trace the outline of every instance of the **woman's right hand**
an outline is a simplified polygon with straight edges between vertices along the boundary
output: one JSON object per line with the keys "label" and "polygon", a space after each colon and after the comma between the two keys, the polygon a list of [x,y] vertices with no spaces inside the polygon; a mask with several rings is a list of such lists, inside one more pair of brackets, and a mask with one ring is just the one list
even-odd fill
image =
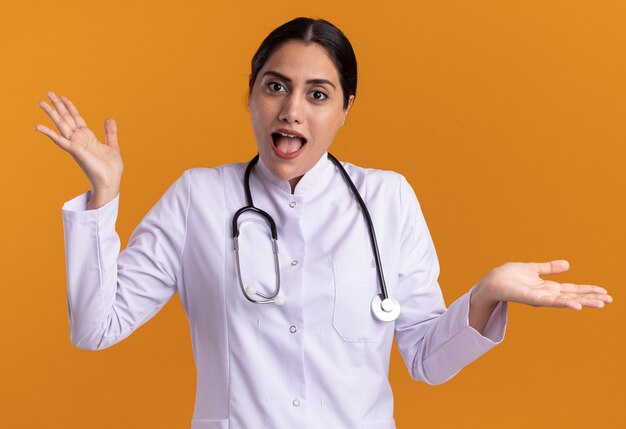
{"label": "woman's right hand", "polygon": [[37,124],[34,129],[46,135],[59,147],[69,153],[74,158],[86,175],[91,185],[90,199],[87,208],[92,209],[99,208],[116,197],[119,192],[123,166],[117,139],[117,128],[115,120],[108,118],[104,124],[106,140],[106,144],[100,143],[93,132],[88,128],[86,123],[70,100],[66,97],[59,98],[51,91],[46,94],[55,108],[43,101],[38,104],[48,115],[57,127],[60,135],[44,125]]}

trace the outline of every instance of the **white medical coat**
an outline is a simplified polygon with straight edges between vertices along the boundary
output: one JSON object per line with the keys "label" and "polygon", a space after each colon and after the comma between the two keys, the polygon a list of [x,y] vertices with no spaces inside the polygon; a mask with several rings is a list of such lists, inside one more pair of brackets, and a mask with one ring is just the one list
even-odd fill
{"label": "white medical coat", "polygon": [[[436,252],[415,194],[403,176],[396,173],[359,167],[343,163],[369,209],[374,224],[388,291],[401,302],[401,314],[395,322],[380,322],[371,315],[370,302],[379,289],[370,240],[363,214],[341,175],[325,154],[291,192],[289,182],[277,179],[260,160],[251,173],[251,192],[255,205],[269,213],[277,224],[283,305],[250,303],[243,295],[237,280],[231,223],[234,213],[245,204],[243,178],[246,162],[211,168],[193,168],[185,171],[148,212],[129,239],[128,245],[120,254],[120,240],[115,230],[120,195],[96,210],[86,210],[89,191],[65,203],[62,208],[68,288],[67,293],[71,342],[81,349],[100,350],[121,341],[156,314],[177,291],[189,320],[197,373],[197,391],[191,429],[286,428],[340,428],[395,429],[392,391],[387,377],[393,334],[411,377],[432,384],[443,383],[503,339],[507,318],[507,302],[498,303],[482,334],[468,325],[470,290],[446,308],[438,282],[439,267]],[[246,284],[269,293],[275,288],[274,266],[267,225],[257,216],[243,216],[240,237],[242,274]]]}

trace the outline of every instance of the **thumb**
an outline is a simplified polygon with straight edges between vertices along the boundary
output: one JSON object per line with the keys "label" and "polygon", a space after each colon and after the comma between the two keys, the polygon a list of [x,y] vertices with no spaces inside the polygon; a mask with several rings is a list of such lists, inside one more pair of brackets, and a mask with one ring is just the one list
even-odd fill
{"label": "thumb", "polygon": [[109,117],[105,122],[104,127],[105,128],[106,144],[112,147],[119,149],[118,141],[117,136],[117,126],[115,120]]}
{"label": "thumb", "polygon": [[533,267],[537,272],[540,275],[558,274],[567,271],[569,268],[569,264],[567,260],[552,260],[554,261],[539,263],[532,263]]}

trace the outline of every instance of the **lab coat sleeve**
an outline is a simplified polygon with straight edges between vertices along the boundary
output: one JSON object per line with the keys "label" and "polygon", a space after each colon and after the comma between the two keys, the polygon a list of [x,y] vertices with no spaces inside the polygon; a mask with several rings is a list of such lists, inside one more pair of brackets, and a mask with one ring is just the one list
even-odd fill
{"label": "lab coat sleeve", "polygon": [[104,349],[124,339],[158,312],[176,292],[181,270],[181,258],[185,241],[187,216],[190,197],[190,170],[187,170],[172,184],[145,216],[130,237],[126,248],[120,254],[120,239],[115,229],[120,194],[99,209],[85,210],[91,192],[86,192],[65,203],[62,208],[66,262],[67,286],[67,300],[71,342],[78,348],[92,350]]}
{"label": "lab coat sleeve", "polygon": [[395,325],[397,345],[412,378],[434,385],[447,381],[455,375],[464,367],[492,348],[503,340],[507,319],[507,302],[500,302],[490,316],[482,335],[469,325],[469,307],[472,288],[446,308],[440,287],[438,283],[439,265],[435,249],[414,191],[402,176],[400,188],[400,197],[403,205],[402,210],[403,237],[401,247],[403,258],[400,262],[399,282],[397,296],[401,304],[401,313]]}

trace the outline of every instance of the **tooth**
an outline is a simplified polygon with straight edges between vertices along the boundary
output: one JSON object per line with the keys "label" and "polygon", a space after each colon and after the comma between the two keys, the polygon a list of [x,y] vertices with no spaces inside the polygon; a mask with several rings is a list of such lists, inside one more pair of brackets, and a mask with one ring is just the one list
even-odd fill
{"label": "tooth", "polygon": [[285,137],[294,138],[302,139],[304,138],[296,135],[295,135],[279,132],[276,133],[278,134]]}

